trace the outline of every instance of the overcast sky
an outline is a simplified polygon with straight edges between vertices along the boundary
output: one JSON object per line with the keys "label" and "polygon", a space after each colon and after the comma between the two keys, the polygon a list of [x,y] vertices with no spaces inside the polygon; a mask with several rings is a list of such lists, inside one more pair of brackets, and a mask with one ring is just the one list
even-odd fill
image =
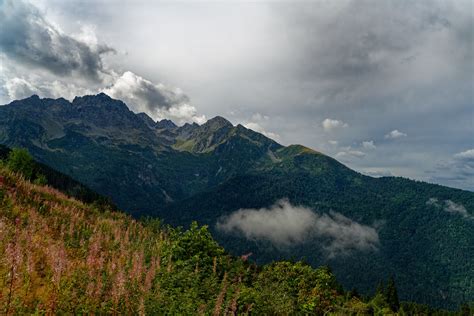
{"label": "overcast sky", "polygon": [[396,175],[474,190],[474,24],[472,1],[381,1],[258,1],[254,2],[212,1],[40,0],[36,1],[0,0],[0,105],[35,93],[45,97],[72,97],[103,91],[114,97],[123,99],[135,112],[146,112],[155,119],[170,118],[181,124],[187,121],[204,122],[208,118],[219,115],[263,133],[284,144],[300,143],[330,155],[358,171],[373,175]]}

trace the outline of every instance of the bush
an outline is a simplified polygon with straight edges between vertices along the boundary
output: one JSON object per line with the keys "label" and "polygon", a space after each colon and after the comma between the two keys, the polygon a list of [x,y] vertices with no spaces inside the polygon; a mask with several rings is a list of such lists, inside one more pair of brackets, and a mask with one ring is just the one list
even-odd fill
{"label": "bush", "polygon": [[7,161],[7,166],[10,170],[21,174],[25,178],[32,181],[35,171],[35,163],[32,157],[26,149],[19,148],[15,148],[9,153]]}
{"label": "bush", "polygon": [[33,182],[38,185],[47,185],[47,179],[45,175],[41,173],[37,170],[37,165],[34,159],[29,153],[27,149],[19,148],[14,148],[9,154],[6,163],[7,167],[12,171],[21,174],[24,178]]}

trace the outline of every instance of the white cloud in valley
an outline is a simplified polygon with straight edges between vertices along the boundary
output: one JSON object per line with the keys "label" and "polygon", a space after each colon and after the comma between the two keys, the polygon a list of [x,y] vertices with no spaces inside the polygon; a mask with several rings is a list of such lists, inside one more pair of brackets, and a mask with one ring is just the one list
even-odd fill
{"label": "white cloud in valley", "polygon": [[437,198],[433,197],[430,197],[426,202],[427,205],[432,206],[436,208],[441,209],[446,212],[456,215],[459,215],[466,219],[473,220],[474,220],[474,215],[470,214],[466,208],[463,204],[457,203],[449,199],[441,201]]}
{"label": "white cloud in valley", "polygon": [[319,214],[307,207],[292,205],[287,199],[277,201],[272,207],[257,209],[240,209],[227,216],[220,219],[216,225],[217,229],[223,232],[242,235],[249,240],[266,240],[278,247],[289,247],[311,241],[318,240],[329,257],[349,254],[353,251],[373,251],[378,249],[380,241],[376,227],[359,223],[337,212],[331,212],[327,214]]}

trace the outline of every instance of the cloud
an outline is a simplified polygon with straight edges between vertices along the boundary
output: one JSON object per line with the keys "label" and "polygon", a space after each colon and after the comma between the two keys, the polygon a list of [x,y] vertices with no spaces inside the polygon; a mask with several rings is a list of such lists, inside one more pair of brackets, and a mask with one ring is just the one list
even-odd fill
{"label": "cloud", "polygon": [[474,215],[471,215],[467,210],[464,205],[456,203],[451,200],[444,200],[442,204],[439,200],[438,198],[430,197],[426,203],[427,205],[432,206],[437,208],[441,208],[445,211],[449,213],[461,215],[463,218],[474,220]]}
{"label": "cloud", "polygon": [[176,124],[183,124],[186,122],[195,122],[201,124],[206,121],[205,116],[197,114],[196,108],[190,104],[189,98],[178,88],[172,88],[160,83],[154,83],[137,75],[130,71],[126,71],[121,76],[117,77],[114,83],[109,87],[103,90],[103,92],[115,98],[123,100],[135,113],[144,112],[157,121],[165,118],[173,120]]}
{"label": "cloud", "polygon": [[351,251],[374,251],[378,249],[379,243],[379,238],[378,233],[375,227],[364,225],[354,221],[337,212],[330,212],[330,214],[324,214],[316,221],[315,228],[315,234],[318,236],[332,239],[325,247],[325,248],[331,258],[338,255],[344,255]]}
{"label": "cloud", "polygon": [[329,140],[328,143],[333,146],[337,146],[338,145],[338,141],[334,140]]}
{"label": "cloud", "polygon": [[216,225],[217,229],[223,232],[240,234],[250,240],[266,240],[278,247],[288,247],[317,239],[322,245],[328,256],[346,255],[352,251],[368,251],[378,249],[379,237],[376,228],[358,223],[336,212],[320,215],[305,207],[292,205],[286,199],[277,201],[271,208],[251,209],[241,209],[219,220]]}
{"label": "cloud", "polygon": [[74,35],[67,35],[55,24],[47,20],[41,11],[32,4],[21,0],[16,1],[6,0],[0,4],[0,41],[1,61],[8,66],[2,66],[0,80],[3,84],[4,93],[10,100],[28,97],[34,94],[52,98],[63,97],[71,100],[77,95],[94,94],[102,91],[113,97],[125,101],[133,112],[144,112],[156,120],[167,118],[181,124],[188,122],[204,123],[207,118],[203,115],[198,115],[197,110],[190,102],[189,98],[178,88],[172,88],[161,83],[154,83],[130,71],[124,71],[121,76],[112,68],[105,68],[103,59],[106,54],[116,51],[108,45],[99,42],[92,26],[82,25],[80,32]]}
{"label": "cloud", "polygon": [[23,1],[4,0],[0,7],[0,20],[2,24],[0,30],[0,49],[10,59],[32,67],[44,69],[61,76],[69,76],[77,73],[99,82],[106,71],[103,65],[102,55],[115,51],[107,45],[99,44],[92,46],[85,42],[74,38],[62,32],[58,27],[47,21],[36,7]]}
{"label": "cloud", "polygon": [[385,139],[396,139],[400,138],[408,136],[406,135],[408,134],[399,131],[397,130],[392,130],[392,131],[385,135]]}
{"label": "cloud", "polygon": [[23,78],[18,78],[16,77],[11,79],[7,79],[4,86],[7,91],[8,96],[12,99],[20,99],[29,97],[34,94],[40,95],[44,97],[55,98],[61,97],[72,100],[76,95],[87,95],[94,94],[96,91],[81,87],[74,84],[57,80],[51,81],[42,81],[36,80],[30,81]]}
{"label": "cloud", "polygon": [[467,211],[467,210],[462,204],[458,204],[450,200],[445,200],[445,205],[444,210],[451,213],[456,213],[461,215],[464,217],[471,217]]}
{"label": "cloud", "polygon": [[468,149],[453,155],[448,159],[437,164],[435,169],[430,171],[432,181],[440,182],[444,182],[450,185],[455,185],[470,190],[474,190],[474,149]]}
{"label": "cloud", "polygon": [[254,209],[241,209],[222,219],[217,224],[217,229],[228,233],[233,232],[238,232],[243,234],[248,239],[254,240],[265,239],[270,241],[276,245],[288,246],[301,243],[308,239],[309,234],[312,230],[317,219],[317,215],[307,208],[292,206],[287,200],[280,200],[270,208]]}
{"label": "cloud", "polygon": [[115,98],[127,101],[135,111],[146,111],[152,113],[160,109],[168,109],[178,104],[188,103],[189,99],[181,90],[170,88],[160,83],[156,84],[137,75],[130,71],[126,71],[119,77],[116,80],[111,87],[105,89],[104,92]]}
{"label": "cloud", "polygon": [[269,138],[274,140],[278,142],[280,141],[280,135],[276,133],[268,131],[261,125],[265,125],[270,122],[270,118],[268,116],[260,114],[261,113],[254,113],[251,118],[250,121],[243,123],[243,126],[247,128],[262,134]]}
{"label": "cloud", "polygon": [[376,144],[375,146],[374,141],[370,140],[372,141],[363,141],[362,144],[363,148],[371,150],[376,149]]}
{"label": "cloud", "polygon": [[431,199],[430,197],[426,203],[428,205],[433,206],[440,207],[438,198],[431,197]]}
{"label": "cloud", "polygon": [[322,125],[325,131],[329,131],[333,130],[337,128],[343,128],[348,127],[348,124],[343,122],[342,121],[328,118],[326,118],[322,123]]}
{"label": "cloud", "polygon": [[262,134],[269,138],[273,140],[278,141],[280,140],[280,136],[276,133],[266,131],[259,123],[253,122],[249,122],[242,125],[245,126],[245,127],[252,130]]}
{"label": "cloud", "polygon": [[352,149],[351,147],[343,147],[341,151],[340,151],[336,154],[336,158],[342,159],[354,157],[357,158],[361,158],[366,156],[366,154],[364,152],[357,150]]}
{"label": "cloud", "polygon": [[394,176],[392,172],[389,170],[378,168],[365,168],[361,171],[365,174],[369,176],[376,177],[385,177]]}
{"label": "cloud", "polygon": [[200,124],[204,124],[207,120],[206,116],[198,113],[197,109],[192,105],[186,103],[182,104],[175,105],[167,109],[161,109],[157,111],[156,119],[159,120],[165,119],[169,119],[178,125],[182,125],[186,123],[193,122]]}
{"label": "cloud", "polygon": [[8,80],[7,80],[5,84],[5,87],[9,96],[14,99],[20,99],[25,98],[38,93],[38,89],[29,82],[26,80],[22,78],[13,78]]}
{"label": "cloud", "polygon": [[474,149],[468,149],[468,150],[455,154],[454,157],[455,158],[462,161],[469,162],[474,162]]}

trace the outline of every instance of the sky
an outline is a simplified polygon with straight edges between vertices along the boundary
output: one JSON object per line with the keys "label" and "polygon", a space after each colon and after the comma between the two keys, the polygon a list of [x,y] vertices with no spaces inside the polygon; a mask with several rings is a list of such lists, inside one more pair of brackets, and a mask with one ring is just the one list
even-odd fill
{"label": "sky", "polygon": [[301,144],[332,156],[357,171],[374,176],[401,176],[474,191],[474,14],[472,1],[345,0],[329,1],[226,1],[38,0],[0,0],[0,104],[37,94],[43,97],[66,97],[102,92],[123,100],[134,112],[145,112],[156,120],[168,118],[179,124],[190,122],[202,123],[219,114],[235,124],[241,123],[284,144]]}

